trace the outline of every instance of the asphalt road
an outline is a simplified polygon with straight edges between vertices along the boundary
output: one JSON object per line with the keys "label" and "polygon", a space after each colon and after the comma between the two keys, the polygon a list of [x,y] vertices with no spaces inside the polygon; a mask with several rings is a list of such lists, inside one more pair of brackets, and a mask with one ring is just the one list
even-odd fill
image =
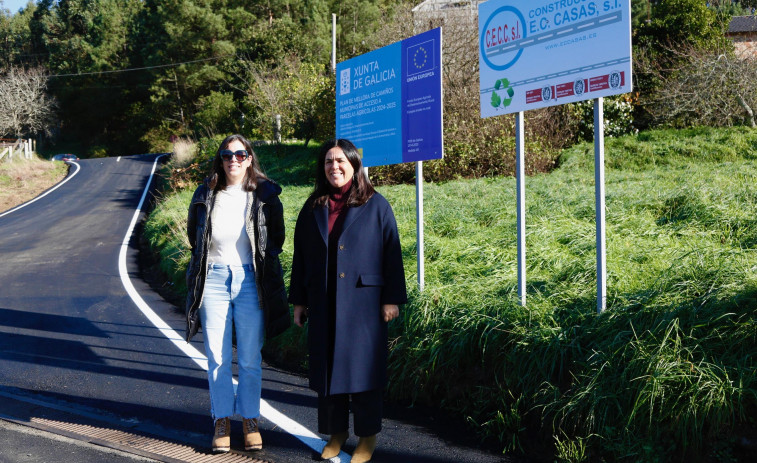
{"label": "asphalt road", "polygon": [[[190,344],[170,340],[166,335],[172,328],[180,339],[184,331],[183,314],[141,280],[137,263],[138,249],[130,227],[142,217],[136,212],[155,164],[156,155],[80,160],[71,169],[66,180],[53,191],[15,211],[0,216],[0,393],[15,400],[0,400],[0,418],[8,414],[19,415],[19,409],[8,410],[9,403],[35,403],[34,407],[21,412],[27,420],[46,409],[65,409],[74,416],[101,418],[156,436],[201,447],[209,445],[212,429],[206,374],[202,367],[202,353],[191,358],[193,349],[204,353],[201,334]],[[265,449],[254,457],[278,463],[313,461],[324,442],[315,433],[315,395],[308,389],[306,378],[264,365],[263,397],[266,402],[261,423]],[[472,441],[461,438],[459,424],[396,407],[389,407],[373,462],[417,462],[421,463],[510,462],[523,461],[478,449]],[[166,325],[162,330],[156,327],[126,288],[130,285],[146,307]],[[350,452],[357,440],[352,436],[344,449]],[[23,447],[25,439],[14,439],[12,445]],[[123,266],[119,270],[119,257],[123,247]],[[233,423],[233,430],[241,429],[241,423]]]}

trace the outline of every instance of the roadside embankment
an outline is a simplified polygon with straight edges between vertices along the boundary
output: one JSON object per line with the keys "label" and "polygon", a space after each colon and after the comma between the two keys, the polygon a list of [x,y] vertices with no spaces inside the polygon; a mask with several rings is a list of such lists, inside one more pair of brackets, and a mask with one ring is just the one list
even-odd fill
{"label": "roadside embankment", "polygon": [[15,156],[10,162],[3,159],[0,163],[0,212],[4,212],[37,196],[63,179],[68,171],[68,165],[62,162],[53,162],[39,158],[35,155],[30,159],[26,159],[21,156]]}

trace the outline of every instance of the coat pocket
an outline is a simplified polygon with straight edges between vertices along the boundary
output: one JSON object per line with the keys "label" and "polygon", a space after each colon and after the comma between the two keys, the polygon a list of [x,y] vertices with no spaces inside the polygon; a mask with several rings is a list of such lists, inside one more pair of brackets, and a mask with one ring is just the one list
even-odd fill
{"label": "coat pocket", "polygon": [[384,280],[383,275],[371,274],[360,274],[357,285],[358,287],[373,286],[384,286]]}

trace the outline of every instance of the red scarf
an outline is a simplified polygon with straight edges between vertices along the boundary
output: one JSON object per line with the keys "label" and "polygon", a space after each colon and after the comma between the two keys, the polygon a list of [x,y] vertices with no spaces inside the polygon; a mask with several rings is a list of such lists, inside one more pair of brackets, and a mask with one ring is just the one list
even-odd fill
{"label": "red scarf", "polygon": [[336,188],[330,185],[330,190],[328,204],[329,213],[328,216],[328,229],[330,235],[338,218],[347,208],[347,200],[349,195],[348,193],[352,184],[352,178],[346,184],[339,188]]}

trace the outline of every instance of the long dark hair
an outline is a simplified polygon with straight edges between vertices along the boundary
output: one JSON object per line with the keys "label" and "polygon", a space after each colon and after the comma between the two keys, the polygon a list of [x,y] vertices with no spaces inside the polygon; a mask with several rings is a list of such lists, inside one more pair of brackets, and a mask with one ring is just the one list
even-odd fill
{"label": "long dark hair", "polygon": [[209,185],[210,188],[217,192],[226,188],[227,184],[226,174],[223,165],[223,161],[220,155],[221,151],[227,149],[230,144],[234,141],[238,141],[242,143],[245,149],[251,157],[251,161],[250,165],[247,169],[245,178],[242,184],[244,191],[254,191],[257,186],[258,180],[268,178],[263,171],[249,141],[243,136],[239,134],[235,134],[227,137],[222,141],[217,151],[213,162]]}
{"label": "long dark hair", "polygon": [[347,205],[351,207],[357,207],[366,203],[375,192],[375,190],[363,168],[360,154],[354,144],[346,139],[332,139],[323,143],[321,147],[318,155],[314,189],[309,198],[313,207],[326,205],[328,200],[329,192],[332,187],[327,178],[325,172],[325,157],[329,150],[335,147],[340,147],[354,170],[351,187],[347,197]]}

